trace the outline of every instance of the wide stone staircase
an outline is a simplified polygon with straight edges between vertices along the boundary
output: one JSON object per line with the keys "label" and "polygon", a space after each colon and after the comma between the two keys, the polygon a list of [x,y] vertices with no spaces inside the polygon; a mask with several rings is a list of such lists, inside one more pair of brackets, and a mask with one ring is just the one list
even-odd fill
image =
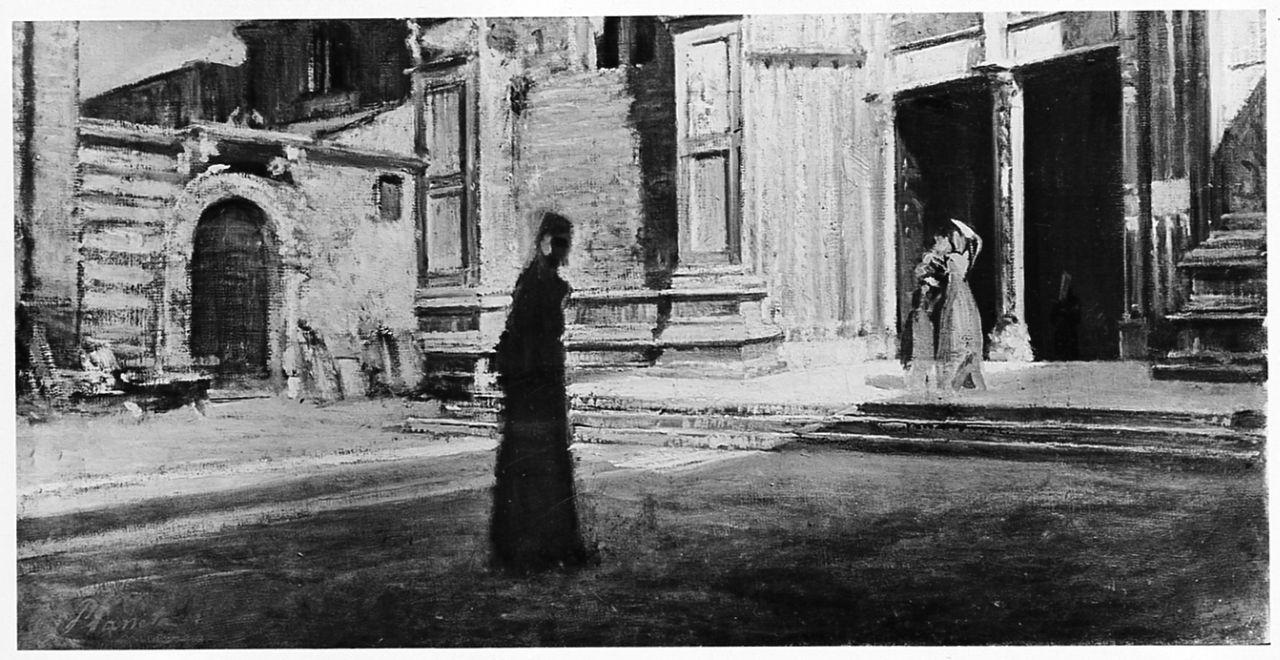
{"label": "wide stone staircase", "polygon": [[1225,382],[1265,382],[1267,371],[1266,348],[1266,212],[1225,213],[1219,226],[1202,242],[1187,253],[1177,267],[1187,287],[1188,299],[1179,311],[1166,317],[1176,330],[1176,346],[1152,366],[1154,378]]}

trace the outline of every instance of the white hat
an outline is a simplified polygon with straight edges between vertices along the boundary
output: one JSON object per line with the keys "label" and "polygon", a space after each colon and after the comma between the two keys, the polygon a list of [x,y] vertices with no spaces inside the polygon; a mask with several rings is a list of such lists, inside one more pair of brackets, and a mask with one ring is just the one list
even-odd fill
{"label": "white hat", "polygon": [[983,244],[982,240],[978,234],[968,225],[952,217],[951,221],[969,242],[972,249],[971,259],[976,259],[982,250]]}
{"label": "white hat", "polygon": [[951,221],[966,238],[977,240],[979,238],[977,233],[968,225],[956,219],[952,218]]}

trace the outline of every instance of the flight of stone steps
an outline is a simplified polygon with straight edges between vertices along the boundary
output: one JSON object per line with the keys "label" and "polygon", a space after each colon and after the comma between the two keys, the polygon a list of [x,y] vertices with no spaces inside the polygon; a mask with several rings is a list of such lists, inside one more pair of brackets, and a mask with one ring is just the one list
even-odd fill
{"label": "flight of stone steps", "polygon": [[148,346],[155,334],[162,278],[165,225],[185,178],[178,171],[177,149],[169,153],[151,153],[114,145],[84,129],[79,154],[76,212],[80,233],[82,303],[81,336],[109,342],[115,355],[123,365],[142,363],[151,352]]}
{"label": "flight of stone steps", "polygon": [[1267,367],[1266,352],[1266,216],[1264,212],[1225,214],[1219,227],[1205,240],[1187,253],[1178,265],[1179,272],[1189,284],[1188,300],[1178,312],[1166,317],[1176,328],[1177,342],[1176,347],[1153,365],[1152,372],[1154,378],[1225,382],[1260,382],[1266,380]]}

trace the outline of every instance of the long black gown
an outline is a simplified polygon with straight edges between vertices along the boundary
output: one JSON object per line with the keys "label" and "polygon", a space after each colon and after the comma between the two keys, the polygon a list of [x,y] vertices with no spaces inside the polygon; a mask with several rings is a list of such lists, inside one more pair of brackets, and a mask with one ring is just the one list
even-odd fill
{"label": "long black gown", "polygon": [[503,435],[497,454],[491,537],[494,563],[497,567],[526,572],[579,564],[586,558],[578,527],[571,456],[568,447],[571,436],[566,389],[563,304],[570,288],[547,259],[539,257],[518,277],[506,326],[497,348],[496,363],[500,384],[504,392]]}

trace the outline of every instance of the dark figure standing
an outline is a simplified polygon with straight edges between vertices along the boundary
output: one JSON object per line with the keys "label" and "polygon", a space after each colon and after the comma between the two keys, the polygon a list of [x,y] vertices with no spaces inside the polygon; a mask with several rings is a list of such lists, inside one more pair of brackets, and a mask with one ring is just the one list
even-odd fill
{"label": "dark figure standing", "polygon": [[1053,339],[1054,359],[1064,361],[1080,360],[1079,341],[1079,325],[1081,318],[1081,304],[1071,284],[1071,274],[1064,272],[1061,279],[1059,294],[1050,312],[1050,320],[1053,330]]}
{"label": "dark figure standing", "polygon": [[558,267],[566,262],[571,245],[573,227],[566,218],[549,212],[543,216],[535,245],[535,256],[517,280],[506,327],[497,348],[496,365],[504,394],[503,435],[497,456],[491,538],[494,565],[522,573],[580,564],[587,558],[578,528],[571,457],[568,447],[571,438],[565,376],[565,351],[561,337],[565,326],[563,306],[571,288],[559,275]]}

